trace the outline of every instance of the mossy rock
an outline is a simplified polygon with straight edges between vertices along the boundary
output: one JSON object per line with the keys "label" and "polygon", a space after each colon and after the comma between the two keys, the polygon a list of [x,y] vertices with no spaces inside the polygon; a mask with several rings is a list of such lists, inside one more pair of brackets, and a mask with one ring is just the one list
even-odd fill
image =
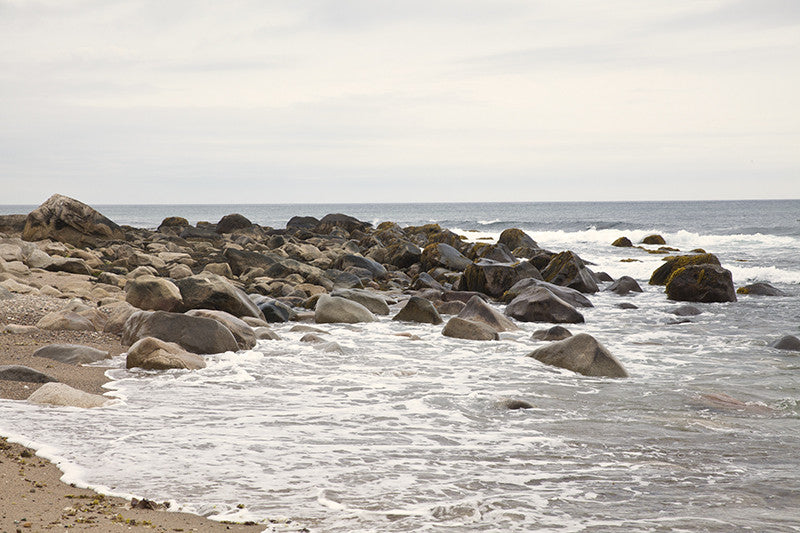
{"label": "mossy rock", "polygon": [[523,230],[516,228],[508,228],[501,233],[498,239],[498,244],[504,244],[511,250],[521,247],[534,248],[538,248],[538,244],[527,234]]}
{"label": "mossy rock", "polygon": [[707,264],[693,264],[678,268],[670,274],[665,288],[669,300],[699,302],[736,302],[736,297],[731,272],[718,265],[705,263]]}
{"label": "mossy rock", "polygon": [[630,239],[624,236],[620,237],[613,242],[611,246],[618,247],[632,247],[633,245]]}
{"label": "mossy rock", "polygon": [[171,216],[163,219],[159,227],[186,227],[190,225],[187,219],[183,217],[175,216]]}
{"label": "mossy rock", "polygon": [[545,281],[558,285],[569,287],[584,293],[593,293],[599,291],[594,276],[585,266],[582,260],[573,251],[564,251],[552,257],[550,261],[541,273]]}
{"label": "mossy rock", "polygon": [[653,272],[649,281],[650,285],[665,285],[672,274],[677,270],[691,265],[706,264],[721,266],[719,260],[714,254],[698,254],[679,256],[669,256],[664,259],[665,263]]}
{"label": "mossy rock", "polygon": [[642,244],[653,245],[664,245],[667,243],[662,236],[657,234],[655,234],[646,236],[642,241]]}

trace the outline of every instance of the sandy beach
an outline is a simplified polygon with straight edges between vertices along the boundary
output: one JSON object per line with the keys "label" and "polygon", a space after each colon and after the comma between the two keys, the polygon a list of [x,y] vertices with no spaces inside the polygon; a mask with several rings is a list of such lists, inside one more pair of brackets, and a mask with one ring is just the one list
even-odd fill
{"label": "sandy beach", "polygon": [[[0,532],[61,530],[67,528],[72,530],[113,531],[141,530],[164,531],[262,531],[265,525],[221,523],[191,514],[167,511],[163,509],[131,508],[131,501],[121,498],[104,496],[90,490],[80,489],[60,481],[63,473],[52,463],[35,455],[34,450],[9,442],[4,436],[0,441]],[[0,365],[22,365],[45,373],[74,388],[95,394],[107,392],[102,386],[109,381],[103,367],[71,365],[32,355],[38,348],[55,343],[80,344],[106,350],[113,356],[125,351],[117,336],[98,332],[35,329],[24,333],[0,334]],[[67,300],[38,295],[17,294],[13,300],[3,301],[0,305],[0,324],[34,325],[46,312],[63,308]],[[0,380],[0,398],[23,401],[42,384]]]}

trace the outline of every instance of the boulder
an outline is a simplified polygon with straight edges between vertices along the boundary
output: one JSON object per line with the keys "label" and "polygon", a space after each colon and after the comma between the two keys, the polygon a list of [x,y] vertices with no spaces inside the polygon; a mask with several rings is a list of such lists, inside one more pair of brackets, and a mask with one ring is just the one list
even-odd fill
{"label": "boulder", "polygon": [[744,286],[737,289],[736,294],[766,296],[787,296],[787,294],[783,291],[774,287],[768,283],[760,282],[759,283],[755,283]]}
{"label": "boulder", "polygon": [[325,276],[333,283],[333,287],[336,289],[364,288],[363,281],[355,274],[334,269],[330,269],[325,272]]}
{"label": "boulder", "polygon": [[370,223],[363,222],[353,217],[342,214],[329,214],[324,216],[316,226],[315,231],[322,234],[330,234],[335,228],[339,228],[349,233],[357,230],[362,231],[366,231],[371,227]]}
{"label": "boulder", "polygon": [[259,268],[266,269],[277,262],[278,258],[272,254],[268,255],[251,251],[239,250],[235,248],[229,247],[223,251],[223,255],[230,266],[234,275],[239,276],[252,268]]}
{"label": "boulder", "polygon": [[599,290],[592,272],[586,267],[584,263],[577,255],[570,251],[565,251],[553,256],[548,264],[541,273],[545,281],[555,284],[571,288],[583,293],[595,293]]}
{"label": "boulder", "polygon": [[20,365],[0,365],[0,380],[34,383],[40,383],[57,382],[57,379],[44,373],[28,367]]}
{"label": "boulder", "polygon": [[512,331],[520,329],[509,319],[492,307],[479,297],[473,296],[467,303],[464,309],[458,314],[458,318],[464,319],[485,324],[497,332]]}
{"label": "boulder", "polygon": [[518,248],[529,248],[534,249],[538,248],[538,244],[528,235],[523,231],[517,228],[508,228],[501,233],[498,239],[498,243],[507,246],[510,250],[514,250]]}
{"label": "boulder", "polygon": [[164,341],[177,343],[187,351],[198,354],[212,354],[238,350],[238,345],[234,336],[225,326],[213,319],[163,311],[139,311],[131,315],[126,323],[122,333],[122,344],[128,346],[145,337],[155,337]]}
{"label": "boulder", "polygon": [[376,320],[373,314],[364,306],[356,302],[338,297],[333,297],[323,293],[319,298],[316,305],[314,317],[316,323],[348,323],[371,322]]}
{"label": "boulder", "polygon": [[233,335],[237,342],[238,350],[247,350],[256,346],[256,337],[253,328],[242,320],[230,314],[223,311],[203,309],[195,309],[186,312],[186,315],[191,316],[209,318],[218,322],[227,328]]}
{"label": "boulder", "polygon": [[95,325],[90,318],[73,311],[64,310],[60,311],[52,312],[43,317],[37,322],[36,327],[45,330],[59,330],[82,331],[96,331]]}
{"label": "boulder", "polygon": [[583,294],[577,290],[549,283],[533,278],[526,278],[518,282],[513,286],[502,296],[501,301],[508,303],[521,294],[535,287],[544,287],[558,297],[574,307],[593,307],[591,301]]}
{"label": "boulder", "polygon": [[666,284],[666,293],[669,299],[679,301],[702,302],[733,302],[737,300],[731,272],[717,265],[711,264],[701,264],[697,265],[691,265],[678,269],[671,274]]}
{"label": "boulder", "polygon": [[572,333],[567,329],[561,326],[554,326],[546,330],[536,330],[531,336],[531,340],[558,341],[563,340],[572,336]]}
{"label": "boulder", "polygon": [[174,264],[169,270],[169,276],[176,280],[185,278],[193,275],[192,270],[187,266],[183,264]]}
{"label": "boulder", "polygon": [[102,242],[110,240],[125,240],[125,235],[121,228],[116,224],[89,206],[69,197],[55,194],[33,211],[28,214],[22,234],[22,238],[27,241],[35,241],[50,239],[80,247],[88,246],[96,247]]}
{"label": "boulder", "polygon": [[621,296],[626,295],[631,292],[643,292],[643,290],[635,279],[629,276],[622,276],[605,289],[605,290]]}
{"label": "boulder", "polygon": [[358,303],[364,306],[374,314],[381,315],[388,315],[390,311],[388,304],[384,298],[370,291],[363,289],[337,289],[332,292],[331,296],[344,298]]}
{"label": "boulder", "polygon": [[183,301],[183,309],[213,309],[227,312],[237,317],[250,316],[263,319],[263,314],[245,293],[220,276],[208,272],[205,272],[176,281]]}
{"label": "boulder", "polygon": [[129,280],[125,286],[125,290],[126,294],[125,299],[128,303],[140,309],[149,310],[176,311],[182,308],[183,302],[179,288],[173,283],[167,279],[157,277],[150,275],[145,275],[134,279]]}
{"label": "boulder", "polygon": [[259,340],[281,340],[280,336],[277,335],[274,331],[267,327],[257,327],[254,329],[254,333],[258,341]]}
{"label": "boulder", "polygon": [[800,352],[800,339],[791,335],[787,335],[770,344],[769,346],[777,349]]}
{"label": "boulder", "polygon": [[447,302],[439,302],[436,306],[437,311],[441,314],[448,315],[457,315],[465,308],[466,304],[460,301],[451,301]]}
{"label": "boulder", "polygon": [[583,333],[540,347],[527,355],[545,364],[562,368],[588,376],[607,377],[628,377],[628,373],[621,364],[609,351],[590,335]]}
{"label": "boulder", "polygon": [[407,268],[420,261],[422,251],[418,246],[412,243],[403,241],[393,244],[387,247],[386,252],[386,263],[402,269]]}
{"label": "boulder", "polygon": [[257,306],[264,316],[264,320],[268,323],[279,323],[288,322],[292,316],[292,310],[284,304],[273,299],[265,298],[263,300],[259,299]]}
{"label": "boulder", "polygon": [[179,233],[182,229],[187,227],[190,225],[187,219],[182,217],[176,216],[171,216],[163,219],[161,223],[157,229],[158,232],[165,233]]}
{"label": "boulder", "polygon": [[430,301],[413,295],[407,302],[405,306],[394,316],[392,320],[399,321],[436,324],[441,324],[443,321],[437,310]]}
{"label": "boulder", "polygon": [[629,302],[621,302],[616,305],[617,308],[624,309],[638,309],[638,306]]}
{"label": "boulder", "polygon": [[519,321],[528,322],[573,323],[584,323],[584,317],[572,306],[543,287],[534,287],[520,295],[510,302],[506,308],[505,314]]}
{"label": "boulder", "polygon": [[107,316],[107,320],[102,331],[121,336],[126,320],[135,312],[139,310],[125,301],[118,301],[100,307],[99,310]]}
{"label": "boulder", "polygon": [[472,262],[454,247],[444,243],[434,243],[425,247],[421,255],[420,262],[423,269],[428,270],[439,267],[454,271],[464,271]]}
{"label": "boulder", "polygon": [[512,410],[525,409],[529,409],[534,407],[534,405],[524,400],[506,398],[508,399],[503,399],[497,402],[497,406],[504,409]]}
{"label": "boulder", "polygon": [[337,262],[337,267],[344,271],[348,271],[348,269],[362,269],[370,272],[371,276],[370,277],[374,279],[385,279],[387,276],[387,271],[381,264],[370,258],[352,254],[345,254]]}
{"label": "boulder", "polygon": [[252,222],[241,214],[236,213],[223,216],[217,224],[215,230],[217,234],[230,233],[240,229],[246,229],[252,227]]}
{"label": "boulder", "polygon": [[695,316],[703,313],[701,310],[694,306],[688,305],[683,305],[678,307],[671,310],[671,313],[677,316]]}
{"label": "boulder", "polygon": [[286,230],[296,230],[300,229],[310,231],[312,231],[316,228],[320,221],[316,218],[311,216],[293,216],[286,224]]}
{"label": "boulder", "polygon": [[192,370],[205,368],[206,364],[202,357],[184,350],[181,346],[175,343],[163,341],[153,337],[143,337],[129,348],[126,359],[126,368],[141,368],[147,370],[185,369]]}
{"label": "boulder", "polygon": [[71,387],[63,383],[51,382],[43,385],[29,396],[27,400],[30,403],[45,405],[78,407],[83,408],[93,408],[103,406],[111,400],[104,396],[88,393]]}
{"label": "boulder", "polygon": [[87,263],[83,259],[75,258],[69,258],[54,256],[44,268],[45,270],[53,272],[64,272],[81,275],[91,275],[93,272]]}
{"label": "boulder", "polygon": [[489,260],[499,263],[516,263],[517,260],[509,249],[504,244],[498,244],[494,245],[486,243],[476,243],[472,248],[471,253],[468,254],[468,257],[474,260],[483,258]]}
{"label": "boulder", "polygon": [[442,332],[444,336],[461,339],[486,341],[487,340],[499,340],[498,332],[484,323],[465,319],[457,317],[452,317],[446,324]]}
{"label": "boulder", "polygon": [[460,288],[470,291],[475,291],[483,293],[495,298],[499,298],[518,281],[529,278],[543,279],[537,268],[527,261],[511,263],[500,263],[485,259],[482,259],[467,266],[462,277]]}
{"label": "boulder", "polygon": [[700,264],[709,264],[720,265],[719,259],[712,254],[702,253],[704,254],[695,254],[679,256],[669,256],[664,258],[664,264],[654,271],[649,281],[649,285],[665,285],[667,281],[673,272],[678,269],[686,266]]}
{"label": "boulder", "polygon": [[314,333],[307,333],[300,338],[300,342],[309,343],[314,344],[327,342],[322,338],[318,335]]}
{"label": "boulder", "polygon": [[232,271],[228,263],[207,263],[203,269],[203,270],[220,276],[226,278],[233,278]]}
{"label": "boulder", "polygon": [[632,247],[633,245],[629,238],[628,238],[624,236],[615,240],[612,244],[612,246],[619,247]]}
{"label": "boulder", "polygon": [[664,245],[667,243],[662,236],[657,234],[652,234],[654,235],[649,235],[643,238],[641,242],[642,244],[653,245]]}
{"label": "boulder", "polygon": [[422,272],[413,279],[409,287],[414,290],[420,290],[428,288],[428,289],[443,290],[443,286],[430,275],[426,272]]}
{"label": "boulder", "polygon": [[109,352],[88,346],[69,344],[52,344],[40,348],[33,352],[33,356],[51,359],[62,363],[78,365],[84,364],[88,364],[110,358]]}
{"label": "boulder", "polygon": [[0,215],[0,232],[7,233],[21,233],[25,227],[26,215],[22,214],[11,214],[9,215]]}

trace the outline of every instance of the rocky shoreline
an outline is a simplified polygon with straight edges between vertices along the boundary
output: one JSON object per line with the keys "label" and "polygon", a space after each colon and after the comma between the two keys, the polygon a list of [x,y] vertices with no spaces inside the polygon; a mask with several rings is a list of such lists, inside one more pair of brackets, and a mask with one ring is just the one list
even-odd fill
{"label": "rocky shoreline", "polygon": [[[390,313],[389,304],[404,304],[393,320],[442,325],[442,335],[472,341],[491,341],[523,321],[547,324],[533,339],[552,341],[528,354],[539,361],[587,375],[623,378],[629,375],[620,362],[590,335],[572,335],[561,325],[585,321],[579,309],[593,306],[588,295],[604,290],[622,294],[643,290],[633,278],[612,279],[607,273],[595,272],[575,251],[546,251],[519,228],[505,229],[496,243],[472,242],[435,224],[407,228],[387,221],[375,227],[344,214],[331,214],[322,218],[294,217],[281,229],[258,226],[239,214],[227,215],[217,222],[191,225],[181,217],[167,217],[155,231],[118,225],[79,201],[56,194],[31,213],[0,218],[0,397],[43,404],[97,407],[110,400],[102,395],[103,367],[86,366],[126,352],[127,368],[164,369],[174,368],[197,369],[205,366],[202,355],[253,348],[258,341],[279,338],[269,324],[290,321],[317,323],[368,323]],[[733,302],[737,297],[730,272],[723,268],[714,255],[698,249],[685,254],[667,246],[657,235],[646,238],[641,253],[664,253],[664,265],[654,272],[649,283],[664,286],[668,299],[690,302]],[[779,290],[764,283],[740,288],[739,294],[781,295]],[[309,337],[306,342],[321,342],[323,349],[336,351],[335,343]],[[613,246],[633,247],[623,236]]]}

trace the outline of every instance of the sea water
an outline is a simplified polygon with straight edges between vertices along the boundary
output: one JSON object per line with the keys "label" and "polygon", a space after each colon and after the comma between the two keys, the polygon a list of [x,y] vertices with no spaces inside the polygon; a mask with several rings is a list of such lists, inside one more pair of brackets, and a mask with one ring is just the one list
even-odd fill
{"label": "sea water", "polygon": [[[112,493],[175,501],[175,507],[216,517],[265,520],[267,530],[360,531],[793,531],[800,529],[800,356],[767,346],[784,334],[800,334],[800,201],[748,202],[549,204],[458,204],[285,206],[104,206],[99,209],[117,223],[154,227],[167,215],[213,221],[236,211],[263,225],[282,227],[291,216],[343,212],[374,223],[389,219],[405,225],[435,222],[486,243],[507,227],[522,227],[546,250],[574,250],[601,272],[635,277],[645,292],[621,297],[607,291],[589,296],[595,307],[581,309],[587,323],[567,326],[573,333],[590,332],[630,371],[629,379],[590,378],[544,365],[525,355],[543,343],[529,339],[532,332],[548,324],[520,323],[520,331],[503,333],[496,342],[465,341],[441,336],[441,326],[392,322],[390,316],[369,324],[320,326],[342,349],[333,353],[299,341],[303,333],[290,331],[292,324],[274,326],[281,341],[261,341],[253,351],[206,356],[208,367],[194,372],[125,370],[123,357],[114,358],[108,395],[117,399],[114,405],[102,409],[48,408],[0,399],[0,432],[32,445],[59,462],[68,479]],[[622,234],[636,243],[649,233],[661,233],[669,246],[686,251],[700,247],[717,255],[739,285],[765,280],[788,293],[788,297],[740,296],[736,303],[696,304],[704,313],[681,323],[661,287],[646,284],[663,256],[609,245]],[[501,407],[505,399],[524,399],[534,407],[509,411]],[[620,309],[622,302],[634,303],[638,309]]]}

